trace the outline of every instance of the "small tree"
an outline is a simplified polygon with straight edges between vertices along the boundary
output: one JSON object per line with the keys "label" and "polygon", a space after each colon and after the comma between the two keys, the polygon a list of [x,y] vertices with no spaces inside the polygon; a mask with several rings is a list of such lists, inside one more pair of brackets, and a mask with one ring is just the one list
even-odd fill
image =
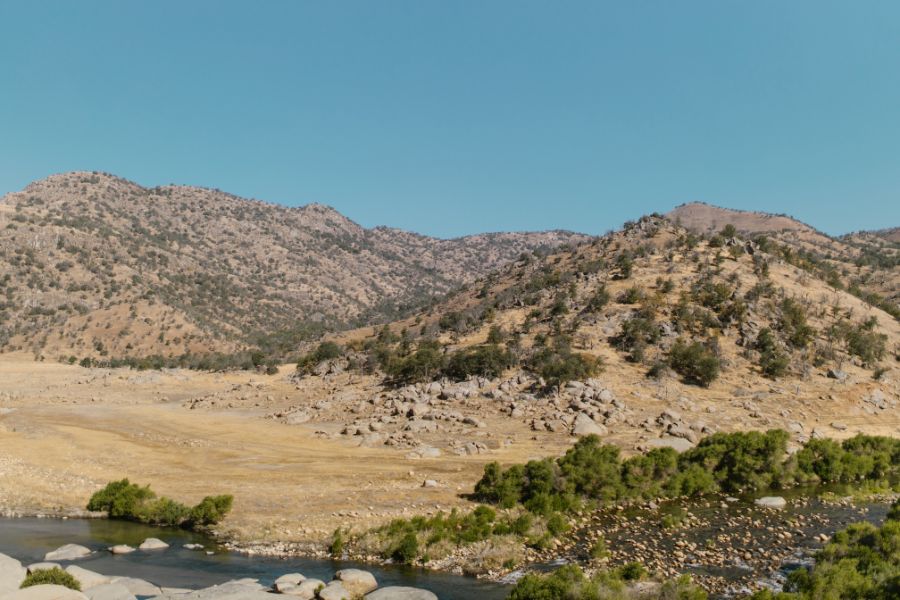
{"label": "small tree", "polygon": [[673,370],[682,375],[686,382],[708,387],[719,375],[720,361],[712,352],[699,342],[686,343],[679,338],[669,351],[669,363]]}

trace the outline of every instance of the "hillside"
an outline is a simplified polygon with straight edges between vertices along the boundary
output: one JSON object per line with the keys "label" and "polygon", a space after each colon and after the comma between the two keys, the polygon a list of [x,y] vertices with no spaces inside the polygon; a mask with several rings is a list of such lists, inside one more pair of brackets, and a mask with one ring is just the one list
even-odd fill
{"label": "hillside", "polygon": [[[528,257],[478,281],[429,310],[382,328],[364,328],[330,336],[301,363],[299,397],[267,403],[273,417],[289,423],[313,422],[320,431],[349,435],[358,441],[415,449],[424,444],[458,452],[471,440],[471,452],[489,451],[505,433],[525,426],[550,444],[564,443],[573,434],[597,431],[626,446],[639,447],[657,438],[693,441],[704,431],[786,427],[801,441],[811,436],[856,431],[896,431],[899,374],[896,359],[900,344],[900,322],[889,314],[820,278],[814,266],[785,259],[781,246],[764,240],[701,238],[660,217],[645,217],[622,231],[543,258]],[[236,394],[195,400],[191,407],[243,406]],[[489,443],[465,425],[487,422]]]}
{"label": "hillside", "polygon": [[719,233],[727,224],[733,225],[736,231],[746,236],[763,235],[780,245],[783,258],[817,271],[821,277],[848,289],[872,303],[880,306],[895,316],[900,315],[900,248],[897,242],[898,228],[869,232],[855,232],[835,238],[818,231],[808,225],[788,216],[722,208],[702,203],[691,203],[677,207],[666,215],[671,221],[697,233],[712,235]]}
{"label": "hillside", "polygon": [[233,351],[261,346],[293,348],[297,340],[324,327],[369,323],[394,318],[508,262],[524,253],[588,239],[585,235],[563,232],[483,234],[446,241],[384,227],[365,229],[329,207],[316,204],[293,208],[244,199],[217,190],[179,186],[146,188],[108,174],[79,172],[52,176],[0,199],[0,347],[0,351],[24,350],[50,358],[71,357],[115,358],[154,355],[173,356]]}

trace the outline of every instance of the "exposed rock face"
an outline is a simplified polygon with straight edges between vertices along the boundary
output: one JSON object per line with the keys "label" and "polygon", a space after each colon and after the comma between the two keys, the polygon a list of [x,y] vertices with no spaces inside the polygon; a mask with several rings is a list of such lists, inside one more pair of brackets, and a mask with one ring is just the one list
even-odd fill
{"label": "exposed rock face", "polygon": [[91,550],[89,548],[76,544],[67,544],[53,551],[47,553],[44,558],[46,561],[67,560],[74,560],[86,557],[91,554]]}

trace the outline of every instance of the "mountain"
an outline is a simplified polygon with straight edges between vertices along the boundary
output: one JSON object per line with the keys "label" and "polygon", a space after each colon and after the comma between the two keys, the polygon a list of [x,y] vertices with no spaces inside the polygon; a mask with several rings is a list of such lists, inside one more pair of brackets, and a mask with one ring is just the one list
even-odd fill
{"label": "mountain", "polygon": [[213,189],[170,185],[148,189],[112,175],[93,172],[73,172],[49,177],[3,197],[0,202],[0,350],[26,350],[49,357],[113,357],[231,352],[264,344],[289,346],[312,330],[392,319],[500,266],[526,252],[541,251],[589,239],[586,235],[561,231],[486,234],[443,240],[385,227],[365,229],[329,207],[317,204],[294,208],[245,199]]}
{"label": "mountain", "polygon": [[699,202],[693,202],[680,205],[665,215],[671,221],[689,230],[701,233],[710,233],[719,231],[727,224],[733,224],[738,231],[745,233],[774,233],[788,231],[793,231],[807,233],[815,233],[814,229],[808,225],[786,215],[777,215],[761,212],[730,209]]}

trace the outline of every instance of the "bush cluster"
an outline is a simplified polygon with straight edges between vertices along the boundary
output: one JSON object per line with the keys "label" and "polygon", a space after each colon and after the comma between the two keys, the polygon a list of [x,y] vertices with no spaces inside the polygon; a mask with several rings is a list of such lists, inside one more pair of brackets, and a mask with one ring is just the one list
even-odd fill
{"label": "bush cluster", "polygon": [[184,527],[190,529],[202,528],[218,523],[231,509],[234,498],[230,495],[206,496],[197,506],[191,507],[166,497],[158,497],[149,487],[132,483],[126,478],[121,480],[110,482],[102,489],[92,495],[87,505],[87,509],[93,511],[106,511],[110,518],[136,521],[155,525]]}
{"label": "bush cluster", "polygon": [[80,591],[81,586],[77,579],[69,573],[58,567],[54,567],[50,569],[37,569],[28,574],[21,584],[20,589],[26,588],[39,585],[59,585],[73,590]]}
{"label": "bush cluster", "polygon": [[[528,574],[518,581],[506,600],[625,600],[636,596],[627,588],[628,582],[646,578],[646,572],[640,564],[632,563],[610,571],[602,571],[589,577],[576,565],[566,565],[548,574]],[[676,579],[663,582],[658,588],[651,588],[639,597],[645,600],[705,600],[708,596],[703,590],[695,585],[687,575]]]}

